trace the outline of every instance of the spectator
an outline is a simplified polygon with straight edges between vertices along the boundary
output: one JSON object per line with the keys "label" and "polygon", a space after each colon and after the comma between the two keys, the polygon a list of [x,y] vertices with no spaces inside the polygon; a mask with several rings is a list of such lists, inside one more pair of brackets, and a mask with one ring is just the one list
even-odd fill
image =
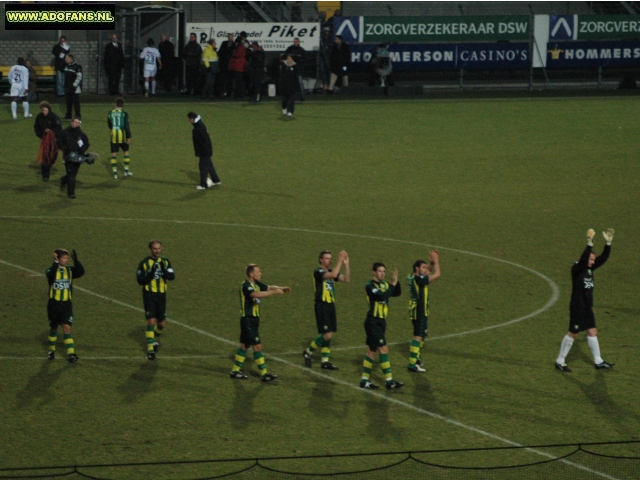
{"label": "spectator", "polygon": [[331,53],[329,65],[331,74],[329,90],[333,91],[336,82],[338,78],[342,78],[342,87],[348,87],[348,68],[350,64],[350,47],[343,40],[342,35],[337,35]]}
{"label": "spectator", "polygon": [[36,90],[37,86],[37,71],[33,68],[31,60],[27,59],[25,62],[25,67],[28,69],[29,73],[28,91],[27,98],[27,102],[32,103],[37,102],[38,98]]}
{"label": "spectator", "polygon": [[394,81],[392,75],[392,63],[390,58],[390,54],[385,44],[379,44],[374,55],[372,57],[369,63],[369,71],[370,75],[369,82],[369,86],[394,86]]}
{"label": "spectator", "polygon": [[219,71],[219,66],[218,57],[215,40],[211,38],[207,42],[207,46],[204,50],[202,56],[203,67],[204,69],[206,81],[202,93],[202,99],[210,98],[214,98],[214,86],[216,75]]}
{"label": "spectator", "polygon": [[286,56],[286,61],[280,66],[280,90],[282,97],[282,113],[290,118],[293,116],[295,105],[295,96],[299,87],[298,78],[299,74],[297,66],[293,60],[293,56],[290,54]]}
{"label": "spectator", "polygon": [[234,95],[236,99],[242,99],[245,95],[244,75],[247,64],[246,55],[247,50],[244,44],[242,37],[238,37],[235,41],[235,47],[230,59],[228,69],[233,74],[234,90]]}
{"label": "spectator", "polygon": [[119,88],[121,74],[125,64],[125,60],[122,43],[118,42],[118,38],[116,34],[113,34],[109,43],[105,46],[104,57],[104,67],[108,80],[108,95],[120,95]]}
{"label": "spectator", "polygon": [[323,95],[328,92],[327,88],[330,80],[329,64],[331,45],[331,27],[327,26],[324,26],[321,33],[320,44],[319,73],[322,83]]}
{"label": "spectator", "polygon": [[158,49],[163,60],[163,68],[159,73],[159,78],[166,92],[171,92],[173,81],[175,77],[175,48],[172,42],[168,40],[167,36],[165,34],[161,34],[161,40],[158,46]]}
{"label": "spectator", "polygon": [[43,181],[48,181],[50,176],[51,167],[55,164],[58,154],[58,146],[61,142],[62,128],[61,118],[53,112],[49,103],[44,101],[39,104],[40,113],[36,116],[34,126],[34,131],[37,137],[41,139],[41,143],[38,160],[41,166],[42,177]]}
{"label": "spectator", "polygon": [[250,69],[251,74],[252,92],[253,96],[252,101],[256,103],[261,102],[262,85],[262,81],[265,64],[265,50],[259,45],[258,41],[253,41],[251,45],[251,52],[252,50]]}
{"label": "spectator", "polygon": [[195,95],[197,87],[202,54],[202,49],[197,40],[196,34],[191,33],[189,42],[185,46],[183,52],[183,58],[185,62],[186,72],[186,86],[185,95]]}
{"label": "spectator", "polygon": [[66,66],[65,71],[65,93],[67,110],[64,119],[71,120],[71,109],[73,104],[75,115],[81,119],[80,108],[80,95],[82,88],[83,73],[80,65],[76,63],[73,55],[69,54],[65,57]]}
{"label": "spectator", "polygon": [[305,49],[301,47],[299,38],[294,38],[294,44],[287,48],[284,54],[292,55],[293,59],[296,64],[298,68],[299,76],[299,92],[301,101],[305,101],[305,91],[303,79],[302,75],[304,67],[306,53]]}
{"label": "spectator", "polygon": [[58,97],[61,97],[65,95],[65,82],[66,56],[70,51],[70,47],[67,42],[65,36],[61,36],[58,44],[54,45],[52,52],[55,58],[54,58],[56,74],[56,92]]}
{"label": "spectator", "polygon": [[226,41],[222,43],[218,51],[220,72],[218,86],[219,84],[219,92],[221,97],[226,97],[233,83],[233,72],[230,72],[228,67],[235,45],[233,34],[229,34]]}

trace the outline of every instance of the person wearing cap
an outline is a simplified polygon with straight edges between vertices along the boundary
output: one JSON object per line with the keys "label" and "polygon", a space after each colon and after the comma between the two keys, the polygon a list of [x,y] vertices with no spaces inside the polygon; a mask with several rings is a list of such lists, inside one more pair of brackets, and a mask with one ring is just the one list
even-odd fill
{"label": "person wearing cap", "polygon": [[195,154],[199,159],[200,182],[195,189],[202,190],[221,184],[221,180],[219,178],[212,162],[212,156],[213,152],[211,139],[205,125],[202,121],[200,116],[194,112],[190,112],[186,115],[193,126],[192,136]]}
{"label": "person wearing cap", "polygon": [[294,38],[294,44],[288,47],[284,54],[292,54],[294,61],[298,66],[299,74],[299,82],[300,88],[299,92],[301,101],[305,102],[305,90],[302,75],[305,61],[306,51],[303,47],[301,47],[299,38]]}
{"label": "person wearing cap", "polygon": [[263,71],[265,66],[265,53],[263,48],[259,45],[258,41],[253,41],[251,45],[251,60],[250,67],[251,81],[253,92],[252,102],[257,103],[261,101]]}
{"label": "person wearing cap", "polygon": [[[49,284],[49,298],[47,306],[47,311],[50,330],[48,336],[48,360],[55,360],[58,326],[62,326],[64,335],[64,342],[67,352],[67,359],[69,363],[76,363],[79,358],[75,353],[75,348],[72,333],[73,314],[72,307],[72,287],[73,281],[83,276],[85,271],[74,249],[71,255],[64,249],[56,249],[53,254],[54,262],[46,271],[45,275]],[[74,266],[68,266],[69,257],[73,259]]]}
{"label": "person wearing cap", "polygon": [[299,71],[297,65],[293,59],[293,55],[288,54],[285,61],[280,68],[280,90],[282,97],[282,113],[290,118],[293,116],[295,105],[295,97],[299,87],[299,80],[298,82]]}
{"label": "person wearing cap", "polygon": [[219,71],[218,55],[216,49],[216,43],[214,39],[210,38],[207,42],[207,45],[203,51],[202,58],[203,67],[205,74],[205,84],[202,93],[202,99],[210,98],[214,98],[214,86],[216,75]]}

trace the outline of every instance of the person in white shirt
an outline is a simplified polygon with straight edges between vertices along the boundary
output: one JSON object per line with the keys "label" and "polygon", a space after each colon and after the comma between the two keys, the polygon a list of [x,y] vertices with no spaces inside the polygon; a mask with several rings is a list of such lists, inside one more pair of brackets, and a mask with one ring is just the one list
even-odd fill
{"label": "person in white shirt", "polygon": [[10,94],[12,98],[11,108],[13,119],[17,120],[17,102],[21,97],[23,102],[24,116],[25,118],[29,118],[33,116],[29,113],[29,104],[27,100],[27,96],[29,79],[29,71],[25,65],[24,59],[21,56],[17,61],[17,65],[15,65],[9,70],[8,78],[11,88]]}
{"label": "person in white shirt", "polygon": [[154,96],[156,93],[156,87],[157,83],[155,79],[158,69],[162,69],[161,55],[158,49],[154,47],[154,40],[149,38],[147,42],[148,46],[144,48],[140,55],[140,59],[144,60],[145,93],[145,97],[148,97],[150,82],[151,79],[151,92]]}

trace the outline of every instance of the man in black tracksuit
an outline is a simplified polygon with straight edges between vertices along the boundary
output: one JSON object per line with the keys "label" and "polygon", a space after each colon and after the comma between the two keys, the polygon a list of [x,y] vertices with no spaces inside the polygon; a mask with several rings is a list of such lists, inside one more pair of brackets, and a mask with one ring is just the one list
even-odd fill
{"label": "man in black tracksuit", "polygon": [[69,54],[65,58],[66,66],[64,72],[64,88],[66,100],[66,106],[67,110],[64,119],[71,119],[72,111],[72,105],[76,115],[79,119],[81,117],[80,106],[80,94],[82,91],[83,75],[83,71],[81,66],[75,62],[73,55]]}
{"label": "man in black tracksuit", "polygon": [[81,163],[69,161],[69,153],[76,153],[83,156],[89,147],[89,141],[87,135],[81,130],[80,126],[81,122],[79,117],[75,116],[72,120],[70,126],[63,131],[61,137],[61,143],[60,148],[64,151],[63,156],[65,165],[66,173],[60,180],[60,190],[67,189],[67,194],[70,199],[75,199],[75,185],[77,173]]}
{"label": "man in black tracksuit", "polygon": [[559,355],[555,363],[556,369],[565,372],[573,371],[566,365],[565,360],[572,346],[575,339],[579,333],[586,330],[588,335],[587,340],[594,359],[595,369],[611,369],[614,364],[604,361],[600,355],[599,343],[597,337],[597,331],[593,309],[593,294],[594,284],[593,271],[603,265],[608,260],[611,250],[611,243],[615,232],[611,228],[602,233],[606,243],[602,254],[598,257],[592,252],[595,230],[589,229],[587,233],[587,246],[578,262],[574,264],[571,271],[572,279],[572,293],[570,307],[570,322],[567,335],[563,338]]}
{"label": "man in black tracksuit", "polygon": [[206,127],[202,121],[200,116],[193,112],[187,114],[189,121],[193,126],[192,136],[194,146],[195,156],[199,157],[200,183],[196,188],[199,190],[204,190],[210,187],[221,184],[221,181],[217,174],[211,159],[213,153],[211,140]]}

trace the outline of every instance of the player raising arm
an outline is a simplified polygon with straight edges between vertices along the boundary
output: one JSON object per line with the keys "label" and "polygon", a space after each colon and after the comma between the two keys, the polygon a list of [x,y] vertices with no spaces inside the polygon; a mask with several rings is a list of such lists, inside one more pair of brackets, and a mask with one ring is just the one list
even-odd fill
{"label": "player raising arm", "polygon": [[[319,254],[318,261],[320,266],[314,270],[315,296],[314,309],[318,335],[302,353],[306,367],[310,368],[312,364],[312,353],[320,347],[322,352],[322,358],[321,369],[338,370],[338,367],[330,363],[330,343],[334,332],[337,332],[337,321],[335,303],[335,289],[334,282],[350,282],[350,274],[349,258],[346,251],[340,251],[336,268],[331,270],[333,257],[330,251],[324,250]],[[345,274],[340,273],[343,264],[345,268]]]}
{"label": "player raising arm", "polygon": [[573,344],[579,333],[586,330],[588,335],[587,340],[594,359],[596,369],[611,369],[615,364],[604,361],[600,355],[600,351],[593,308],[593,296],[594,282],[593,271],[602,266],[608,260],[611,250],[611,245],[615,230],[610,228],[603,233],[606,244],[601,255],[597,257],[592,251],[595,230],[591,229],[587,230],[587,246],[579,260],[572,268],[571,272],[572,278],[572,292],[570,306],[570,320],[568,332],[562,341],[559,355],[555,363],[557,369],[564,372],[573,371],[566,365],[565,360]]}
{"label": "player raising arm", "polygon": [[410,296],[409,303],[409,312],[413,327],[413,338],[410,344],[410,355],[408,368],[409,372],[417,373],[421,373],[425,372],[420,359],[421,352],[428,330],[429,300],[429,285],[440,277],[439,253],[436,249],[429,253],[430,264],[428,264],[423,260],[417,260],[413,265],[413,274],[407,277]]}
{"label": "player raising arm", "polygon": [[388,302],[391,297],[397,297],[401,295],[401,287],[398,281],[398,269],[393,270],[391,283],[385,281],[386,268],[383,263],[377,262],[373,264],[373,279],[369,281],[365,287],[369,308],[364,325],[368,350],[367,355],[363,362],[363,371],[360,384],[360,388],[371,389],[378,389],[378,386],[370,382],[371,369],[379,352],[379,361],[385,377],[387,389],[400,389],[404,384],[393,380],[389,356],[389,351],[385,336],[386,328],[386,319],[388,315]]}

